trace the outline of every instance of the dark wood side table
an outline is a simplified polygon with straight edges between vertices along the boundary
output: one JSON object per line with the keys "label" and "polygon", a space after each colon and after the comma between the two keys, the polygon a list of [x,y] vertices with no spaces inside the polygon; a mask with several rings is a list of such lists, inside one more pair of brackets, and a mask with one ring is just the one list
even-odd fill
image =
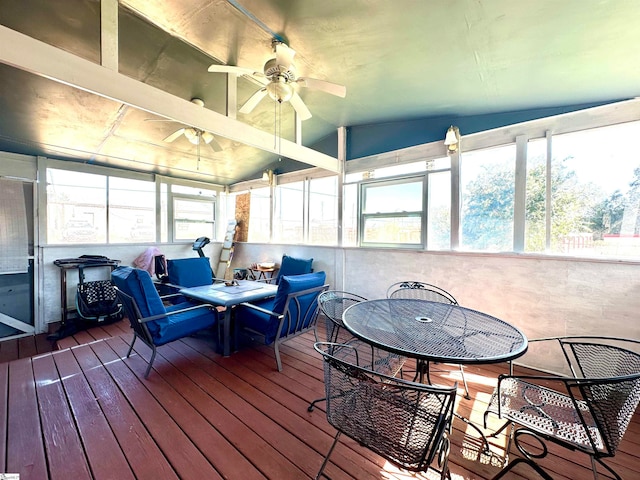
{"label": "dark wood side table", "polygon": [[269,281],[269,280],[273,279],[279,269],[280,268],[276,266],[268,268],[257,266],[252,266],[248,268],[250,278],[251,277],[255,280],[265,280]]}

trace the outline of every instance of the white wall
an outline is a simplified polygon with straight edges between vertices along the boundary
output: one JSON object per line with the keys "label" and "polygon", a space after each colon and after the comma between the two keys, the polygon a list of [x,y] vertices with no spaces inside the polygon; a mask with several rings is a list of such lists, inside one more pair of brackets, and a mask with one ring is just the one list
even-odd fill
{"label": "white wall", "polygon": [[[436,284],[452,293],[461,305],[491,314],[520,328],[529,339],[560,335],[601,335],[640,339],[640,263],[580,259],[508,254],[503,255],[454,252],[433,252],[402,250],[275,245],[237,244],[232,267],[239,268],[258,261],[279,261],[282,253],[314,259],[314,271],[325,270],[332,289],[346,290],[371,298],[384,298],[388,286],[400,280],[417,280]],[[551,357],[533,348],[519,363],[550,370],[557,370],[558,357]]]}
{"label": "white wall", "polygon": [[[332,289],[352,291],[368,298],[384,298],[388,286],[400,280],[418,280],[436,284],[452,293],[461,305],[491,314],[518,327],[530,338],[572,334],[604,335],[640,339],[640,263],[580,259],[508,254],[503,255],[454,252],[432,252],[403,250],[324,247],[304,245],[286,245],[237,243],[230,268],[245,268],[254,262],[269,261],[279,262],[283,254],[314,259],[314,271],[325,271]],[[128,265],[150,245],[124,245],[94,246],[42,247],[39,296],[42,307],[42,324],[60,321],[60,269],[53,264],[54,259],[76,257],[83,254],[98,254],[121,260],[121,265]],[[532,349],[519,363],[550,370],[556,370],[557,357],[550,357]],[[168,258],[196,257],[189,244],[157,246]],[[76,286],[78,282],[77,271],[69,271],[68,276],[68,303],[73,305]],[[205,247],[205,254],[212,259],[212,267],[216,267],[222,243],[211,243]],[[87,280],[95,279],[93,271],[87,270]],[[99,269],[95,269],[95,276],[105,275]]]}

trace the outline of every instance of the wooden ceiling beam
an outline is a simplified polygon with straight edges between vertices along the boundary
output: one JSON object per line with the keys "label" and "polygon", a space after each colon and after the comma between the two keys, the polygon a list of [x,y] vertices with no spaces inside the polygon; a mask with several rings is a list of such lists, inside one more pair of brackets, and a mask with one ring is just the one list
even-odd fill
{"label": "wooden ceiling beam", "polygon": [[278,149],[274,145],[273,134],[255,128],[237,120],[207,109],[202,108],[186,100],[141,82],[52,46],[6,27],[0,25],[0,62],[11,66],[139,109],[237,141],[250,146],[308,164],[335,172],[339,171],[338,159],[284,139],[278,142]]}

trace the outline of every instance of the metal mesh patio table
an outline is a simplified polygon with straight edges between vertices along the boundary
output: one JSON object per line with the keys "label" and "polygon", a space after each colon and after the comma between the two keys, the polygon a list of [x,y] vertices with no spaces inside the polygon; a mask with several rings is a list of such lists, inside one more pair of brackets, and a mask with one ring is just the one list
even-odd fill
{"label": "metal mesh patio table", "polygon": [[425,362],[442,362],[460,364],[485,364],[509,361],[519,357],[526,352],[528,345],[526,337],[518,328],[491,315],[460,306],[415,299],[395,299],[391,298],[366,301],[355,304],[346,309],[343,315],[344,325],[352,334],[364,341],[377,347]]}

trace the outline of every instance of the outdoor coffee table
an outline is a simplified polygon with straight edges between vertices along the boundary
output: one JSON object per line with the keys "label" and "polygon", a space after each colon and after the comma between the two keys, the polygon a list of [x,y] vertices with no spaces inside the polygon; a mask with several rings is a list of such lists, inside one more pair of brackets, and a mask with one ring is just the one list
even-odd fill
{"label": "outdoor coffee table", "polygon": [[221,282],[208,285],[181,289],[180,293],[186,297],[214,305],[227,307],[224,312],[223,327],[223,356],[229,356],[231,352],[230,340],[231,334],[231,307],[244,302],[249,302],[275,296],[278,286],[262,282],[243,280],[237,281]]}

